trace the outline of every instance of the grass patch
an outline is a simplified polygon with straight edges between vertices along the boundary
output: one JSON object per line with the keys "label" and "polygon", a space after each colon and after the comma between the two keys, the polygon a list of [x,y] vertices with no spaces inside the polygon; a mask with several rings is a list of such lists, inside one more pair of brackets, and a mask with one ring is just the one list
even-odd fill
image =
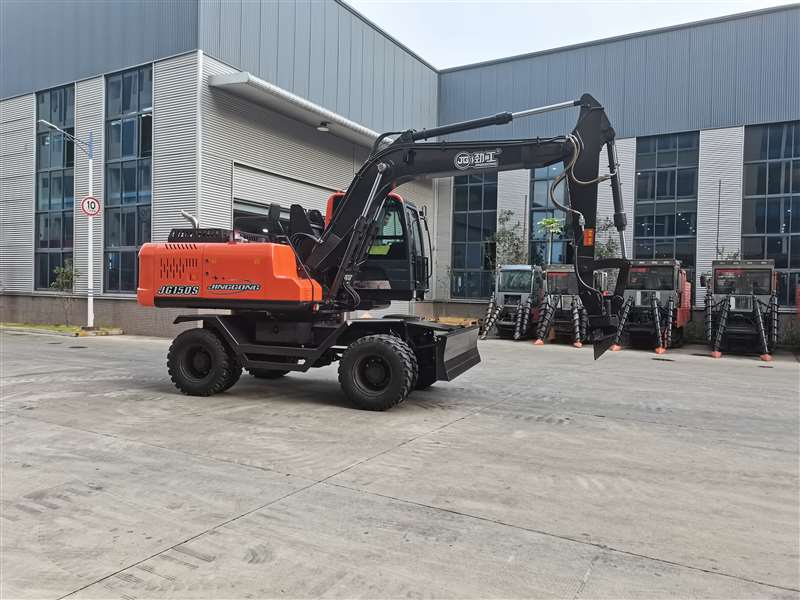
{"label": "grass patch", "polygon": [[[0,329],[22,329],[37,330],[45,332],[55,332],[65,334],[79,334],[81,331],[81,327],[76,325],[50,324],[32,323],[0,322]],[[107,327],[97,327],[96,331],[99,335],[119,332],[119,328]]]}

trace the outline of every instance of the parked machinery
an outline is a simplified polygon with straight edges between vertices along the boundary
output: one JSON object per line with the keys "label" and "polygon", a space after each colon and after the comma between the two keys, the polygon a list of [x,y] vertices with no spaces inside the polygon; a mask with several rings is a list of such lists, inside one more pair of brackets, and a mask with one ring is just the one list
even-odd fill
{"label": "parked machinery", "polygon": [[691,320],[692,296],[692,287],[687,277],[687,273],[676,259],[658,259],[654,260],[632,260],[627,286],[624,293],[625,301],[615,342],[611,349],[616,352],[621,349],[624,339],[632,346],[643,347],[653,347],[656,353],[661,354],[669,348],[682,345],[685,337],[684,326]]}
{"label": "parked machinery", "polygon": [[490,300],[481,334],[483,340],[495,327],[500,338],[517,340],[529,338],[533,333],[538,319],[539,307],[543,293],[543,276],[541,267],[528,265],[503,265],[497,272],[495,291]]}
{"label": "parked machinery", "polygon": [[700,283],[707,286],[705,302],[705,337],[712,349],[711,357],[720,358],[722,350],[736,350],[750,353],[758,352],[762,360],[769,361],[777,343],[779,322],[778,313],[779,307],[776,293],[777,279],[773,260],[719,260],[713,262],[711,277],[703,276]]}
{"label": "parked machinery", "polygon": [[[579,284],[573,265],[547,265],[544,270],[544,293],[538,312],[538,321],[536,326],[535,345],[542,345],[552,331],[557,341],[570,341],[575,347],[580,348],[586,340],[587,330],[587,312],[582,303],[578,291]],[[606,275],[596,270],[593,280],[593,285],[597,288],[600,277]],[[601,293],[605,291],[600,287]]]}

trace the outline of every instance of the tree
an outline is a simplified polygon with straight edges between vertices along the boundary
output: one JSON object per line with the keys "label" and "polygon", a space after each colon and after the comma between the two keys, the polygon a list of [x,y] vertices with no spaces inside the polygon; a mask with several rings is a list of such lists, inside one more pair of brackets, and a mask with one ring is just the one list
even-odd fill
{"label": "tree", "polygon": [[619,257],[619,247],[616,235],[617,230],[611,219],[607,217],[597,228],[598,234],[602,234],[605,239],[601,242],[600,235],[597,236],[595,247],[595,259],[610,258],[615,258]]}
{"label": "tree", "polygon": [[519,220],[514,220],[514,212],[507,209],[498,212],[498,225],[495,234],[486,242],[495,246],[496,266],[504,264],[527,264],[528,258],[527,240],[525,238],[522,226]]}
{"label": "tree", "polygon": [[550,264],[552,260],[552,252],[554,236],[559,235],[563,232],[563,220],[553,217],[549,217],[541,220],[536,225],[548,234],[548,245],[547,264]]}
{"label": "tree", "polygon": [[55,278],[50,287],[60,293],[60,298],[65,317],[64,324],[68,326],[70,324],[69,319],[72,306],[75,300],[73,293],[74,283],[79,275],[79,271],[73,266],[73,261],[69,259],[65,261],[63,266],[56,267],[54,270]]}

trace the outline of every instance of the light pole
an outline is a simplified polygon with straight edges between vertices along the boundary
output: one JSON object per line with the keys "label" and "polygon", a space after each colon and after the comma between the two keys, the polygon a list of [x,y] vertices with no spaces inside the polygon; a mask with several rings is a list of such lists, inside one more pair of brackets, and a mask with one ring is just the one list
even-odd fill
{"label": "light pole", "polygon": [[[88,245],[87,276],[88,280],[87,285],[87,329],[92,329],[94,326],[94,312],[93,301],[94,297],[93,250],[93,216],[87,214],[88,222]],[[88,159],[88,196],[93,198],[93,137],[91,129],[89,132],[88,142],[78,139],[57,126],[43,119],[39,119],[38,123],[45,125],[45,126],[58,132],[70,140],[85,153]]]}

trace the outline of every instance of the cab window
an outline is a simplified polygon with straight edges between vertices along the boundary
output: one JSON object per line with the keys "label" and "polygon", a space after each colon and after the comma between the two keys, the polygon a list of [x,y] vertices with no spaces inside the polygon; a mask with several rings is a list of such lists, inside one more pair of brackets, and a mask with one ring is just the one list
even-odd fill
{"label": "cab window", "polygon": [[370,256],[400,259],[406,257],[406,242],[404,234],[402,219],[403,217],[402,205],[396,201],[388,204],[380,221],[378,231],[375,239],[369,251]]}

